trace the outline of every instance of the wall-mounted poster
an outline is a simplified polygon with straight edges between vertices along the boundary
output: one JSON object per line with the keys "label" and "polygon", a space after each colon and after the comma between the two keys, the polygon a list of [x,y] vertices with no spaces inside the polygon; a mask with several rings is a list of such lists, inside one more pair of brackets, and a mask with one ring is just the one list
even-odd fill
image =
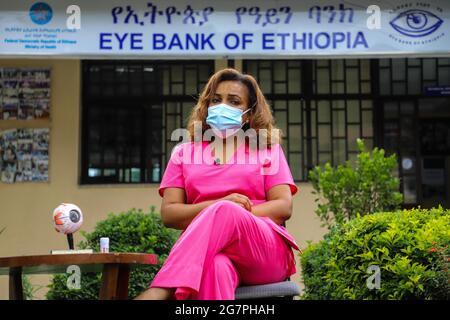
{"label": "wall-mounted poster", "polygon": [[49,157],[48,153],[49,145],[49,128],[24,128],[22,129],[11,129],[0,131],[0,180],[5,183],[36,181],[48,181],[48,165]]}
{"label": "wall-mounted poster", "polygon": [[48,181],[48,162],[49,132],[49,128],[44,128],[42,129],[34,129],[33,132],[32,164],[33,169],[32,173],[32,181]]}
{"label": "wall-mounted poster", "polygon": [[18,129],[17,132],[17,172],[15,182],[21,182],[32,181],[32,162],[33,140],[33,129]]}
{"label": "wall-mounted poster", "polygon": [[17,129],[11,129],[0,132],[0,152],[2,160],[1,173],[1,181],[7,183],[14,183],[15,177],[17,170]]}
{"label": "wall-mounted poster", "polygon": [[34,119],[49,118],[50,114],[50,69],[12,68],[0,68],[0,120],[27,120]]}

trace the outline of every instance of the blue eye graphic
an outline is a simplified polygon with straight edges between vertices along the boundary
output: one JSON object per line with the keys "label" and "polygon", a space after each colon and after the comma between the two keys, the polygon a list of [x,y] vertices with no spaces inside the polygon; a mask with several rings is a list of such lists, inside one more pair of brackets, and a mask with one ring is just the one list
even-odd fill
{"label": "blue eye graphic", "polygon": [[430,12],[422,10],[409,10],[399,14],[396,18],[393,19],[390,23],[393,28],[402,34],[407,36],[414,37],[422,37],[430,34],[437,30],[444,21],[438,17],[434,14]]}

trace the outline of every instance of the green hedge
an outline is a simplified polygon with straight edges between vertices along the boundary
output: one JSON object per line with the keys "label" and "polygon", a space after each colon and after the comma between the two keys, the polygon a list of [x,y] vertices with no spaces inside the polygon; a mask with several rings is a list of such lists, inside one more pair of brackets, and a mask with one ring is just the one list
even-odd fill
{"label": "green hedge", "polygon": [[[309,245],[301,256],[301,264],[305,289],[304,299],[450,299],[449,249],[450,237],[450,211],[440,207],[427,210],[418,208],[410,210],[377,213],[356,218],[342,225],[334,227],[321,242]],[[369,288],[367,281],[373,284],[373,273],[367,270],[372,264],[379,267],[381,279],[379,288]]]}
{"label": "green hedge", "polygon": [[[99,239],[102,237],[109,237],[110,241],[110,252],[128,252],[151,253],[158,255],[158,265],[141,267],[132,270],[130,274],[129,299],[133,298],[147,288],[167,257],[180,232],[164,227],[159,214],[154,212],[154,206],[149,213],[145,213],[140,209],[132,209],[127,212],[123,212],[119,214],[110,213],[107,219],[98,223],[92,233],[81,232],[85,239],[78,246],[79,249],[93,248],[94,252],[99,252]],[[98,299],[101,281],[101,273],[83,273],[81,276],[81,289],[71,289],[67,288],[67,282],[68,274],[55,275],[49,287],[50,288],[46,296],[50,300],[67,300]]]}

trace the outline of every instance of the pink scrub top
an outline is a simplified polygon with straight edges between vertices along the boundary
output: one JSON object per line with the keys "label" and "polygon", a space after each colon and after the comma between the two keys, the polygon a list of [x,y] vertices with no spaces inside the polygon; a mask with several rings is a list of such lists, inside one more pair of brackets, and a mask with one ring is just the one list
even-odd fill
{"label": "pink scrub top", "polygon": [[[276,144],[266,150],[257,150],[249,148],[247,144],[243,143],[239,146],[233,156],[224,164],[215,164],[210,142],[206,141],[181,143],[174,148],[162,179],[159,189],[159,194],[163,198],[164,189],[170,187],[181,188],[185,190],[188,205],[210,200],[216,200],[233,193],[239,193],[247,196],[254,205],[267,201],[266,196],[270,188],[277,185],[284,184],[289,185],[292,195],[296,194],[298,189],[293,180],[292,175],[280,144]],[[301,252],[295,240],[283,226],[277,224],[268,217],[258,217],[265,221],[277,232],[282,236],[291,247]]]}

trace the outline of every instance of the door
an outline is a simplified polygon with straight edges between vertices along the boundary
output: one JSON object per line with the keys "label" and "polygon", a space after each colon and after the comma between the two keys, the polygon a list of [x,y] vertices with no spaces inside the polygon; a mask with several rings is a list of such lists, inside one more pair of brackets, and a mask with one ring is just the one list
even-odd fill
{"label": "door", "polygon": [[383,110],[383,147],[388,155],[395,153],[397,155],[398,163],[397,169],[395,174],[399,177],[401,182],[400,189],[404,196],[404,203],[406,207],[415,206],[420,203],[421,186],[420,179],[420,156],[418,148],[417,113],[417,103],[411,99],[384,100],[382,104]]}
{"label": "door", "polygon": [[401,191],[404,196],[404,207],[420,206],[424,208],[434,207],[440,204],[447,209],[450,205],[450,169],[450,98],[444,98],[400,99],[387,99],[382,102],[383,121],[382,126],[382,145],[388,154],[397,153],[398,166],[395,174],[401,179]]}
{"label": "door", "polygon": [[421,203],[423,207],[432,207],[442,203],[442,207],[450,208],[450,103],[450,99],[446,98],[432,99],[419,99],[419,144],[420,150],[422,183],[421,188],[422,192],[421,197]]}

